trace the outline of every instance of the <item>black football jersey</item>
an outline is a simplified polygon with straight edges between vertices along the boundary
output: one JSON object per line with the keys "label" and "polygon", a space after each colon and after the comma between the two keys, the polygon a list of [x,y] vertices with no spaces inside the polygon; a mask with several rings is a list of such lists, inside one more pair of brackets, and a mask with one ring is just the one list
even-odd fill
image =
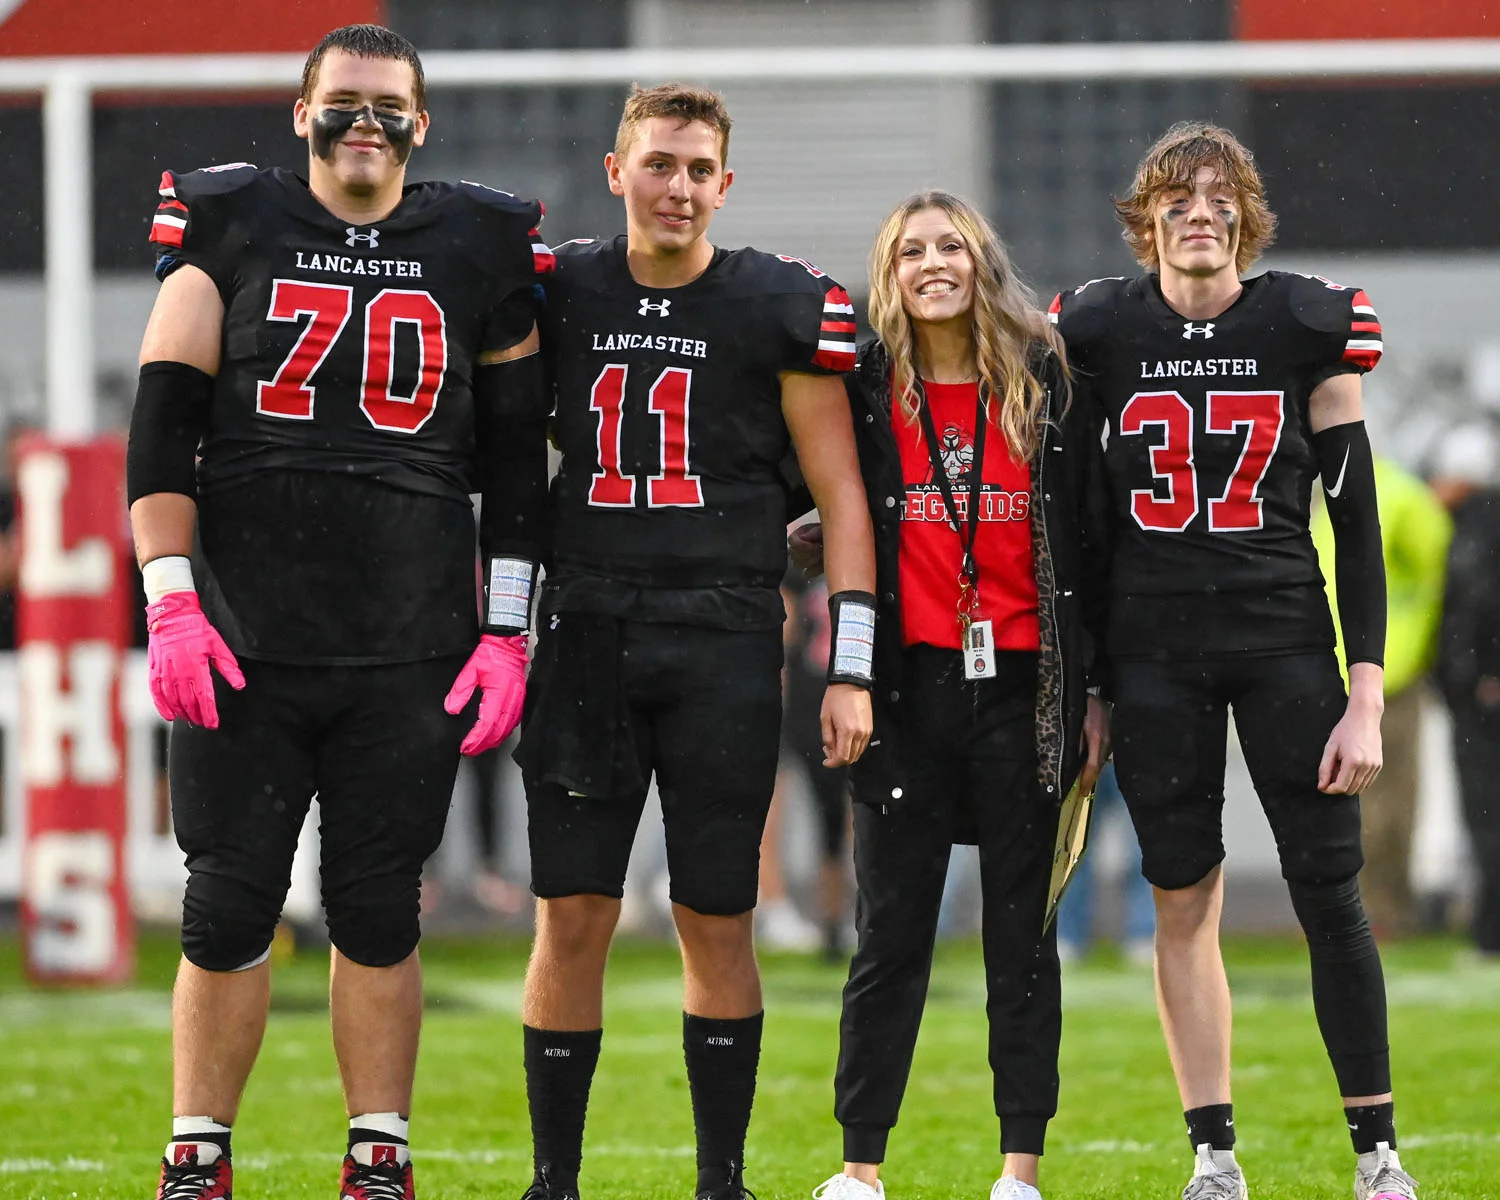
{"label": "black football jersey", "polygon": [[707,271],[688,285],[665,290],[643,287],[629,273],[624,236],[613,240],[572,242],[556,249],[557,270],[545,282],[543,349],[555,390],[554,429],[563,460],[551,491],[552,539],[543,611],[586,610],[650,620],[675,620],[724,628],[775,628],[785,615],[778,589],[786,564],[787,491],[781,468],[791,444],[781,407],[780,372],[838,373],[854,365],[855,328],[851,299],[835,281],[805,261],[748,250],[717,251]]}
{"label": "black football jersey", "polygon": [[1381,357],[1381,327],[1365,292],[1316,277],[1273,271],[1245,280],[1242,293],[1228,310],[1209,321],[1188,321],[1168,306],[1155,276],[1094,280],[1055,299],[1050,313],[1063,334],[1081,391],[1102,409],[1105,467],[1115,520],[1109,651],[1120,657],[1182,652],[1271,651],[1333,647],[1333,626],[1309,529],[1311,490],[1318,472],[1309,420],[1309,397],[1318,384],[1338,373],[1370,371]]}
{"label": "black football jersey", "polygon": [[279,662],[366,663],[405,661],[471,649],[477,635],[474,524],[469,497],[474,456],[473,371],[479,353],[512,345],[527,334],[535,317],[537,278],[553,261],[536,234],[541,205],[470,183],[413,183],[387,219],[357,227],[337,218],[289,171],[238,164],[181,174],[164,172],[152,234],[160,278],[186,263],[211,276],[225,304],[220,365],[198,467],[199,584],[206,612],[237,653]]}

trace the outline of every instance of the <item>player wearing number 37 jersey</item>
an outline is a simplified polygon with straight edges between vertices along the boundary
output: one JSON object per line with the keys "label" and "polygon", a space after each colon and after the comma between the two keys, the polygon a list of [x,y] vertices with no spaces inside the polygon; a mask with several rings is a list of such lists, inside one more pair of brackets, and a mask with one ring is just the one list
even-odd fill
{"label": "player wearing number 37 jersey", "polygon": [[538,600],[539,641],[518,757],[526,784],[533,888],[539,898],[537,935],[523,1008],[526,1065],[535,1151],[534,1200],[576,1197],[586,1104],[601,1041],[603,971],[636,828],[653,775],[663,808],[673,913],[684,957],[684,1047],[698,1142],[698,1193],[716,1200],[741,1200],[744,1147],[760,1047],[761,995],[751,936],[761,837],[774,785],[779,746],[787,485],[781,468],[792,448],[823,514],[836,647],[822,710],[823,743],[830,766],[858,759],[870,734],[873,542],[841,375],[854,362],[854,320],[848,294],[822,272],[799,259],[711,246],[706,231],[733,178],[726,165],[730,121],[721,99],[705,89],[666,84],[631,95],[606,165],[611,190],[626,202],[626,236],[559,247],[542,320],[542,347],[555,393],[554,436],[563,458],[552,488],[548,580]]}
{"label": "player wearing number 37 jersey", "polygon": [[[152,230],[162,287],[145,337],[128,461],[132,524],[147,586],[151,692],[172,730],[170,776],[175,830],[189,867],[174,1015],[174,1134],[162,1169],[161,1200],[229,1197],[230,1128],[267,1019],[268,956],[300,830],[314,792],[321,802],[322,891],[334,952],[330,1013],[351,1125],[341,1195],[412,1197],[406,1132],[421,1006],[418,911],[421,867],[441,838],[460,753],[496,745],[518,721],[523,696],[529,595],[545,510],[545,428],[534,319],[536,279],[552,262],[535,232],[541,205],[471,184],[404,184],[405,162],[427,131],[421,65],[411,45],[389,30],[369,25],[336,29],[309,56],[293,119],[310,148],[308,177],[239,165],[164,175]],[[483,493],[479,537],[487,595],[480,615],[472,492]]]}
{"label": "player wearing number 37 jersey", "polygon": [[[1159,911],[1156,956],[1161,1014],[1196,1159],[1184,1200],[1243,1200],[1246,1185],[1236,1160],[1229,1083],[1230,1000],[1217,940],[1223,894],[1221,825],[1228,710],[1275,838],[1294,908],[1310,944],[1314,1004],[1357,1153],[1356,1200],[1397,1200],[1415,1193],[1396,1156],[1384,988],[1379,955],[1359,899],[1360,821],[1357,792],[1379,771],[1385,588],[1370,445],[1362,421],[1360,379],[1381,357],[1380,324],[1365,292],[1323,279],[1274,271],[1241,279],[1275,229],[1253,159],[1232,134],[1212,126],[1185,123],[1170,130],[1142,160],[1131,195],[1115,203],[1145,277],[1096,280],[1059,297],[1051,307],[1076,373],[1079,399],[1099,424],[1114,527],[1107,654],[1112,676],[1117,776],[1134,820]],[[1347,697],[1335,657],[1332,620],[1308,526],[1312,485],[1319,476],[1337,536],[1338,598],[1351,688]]]}

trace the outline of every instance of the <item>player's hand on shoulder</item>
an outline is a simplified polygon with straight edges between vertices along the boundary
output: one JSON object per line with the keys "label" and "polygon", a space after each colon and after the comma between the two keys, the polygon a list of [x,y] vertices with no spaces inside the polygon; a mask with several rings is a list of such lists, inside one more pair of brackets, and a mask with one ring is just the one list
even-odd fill
{"label": "player's hand on shoulder", "polygon": [[832,683],[826,690],[821,712],[822,741],[825,758],[822,765],[832,768],[850,765],[862,756],[873,732],[873,713],[870,693],[867,689],[851,684]]}

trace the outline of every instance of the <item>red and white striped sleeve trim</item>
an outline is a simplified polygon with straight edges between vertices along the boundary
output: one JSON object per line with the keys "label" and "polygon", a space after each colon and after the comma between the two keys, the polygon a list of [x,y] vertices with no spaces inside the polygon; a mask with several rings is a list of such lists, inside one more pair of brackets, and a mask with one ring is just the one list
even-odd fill
{"label": "red and white striped sleeve trim", "polygon": [[177,249],[182,246],[189,213],[188,206],[177,198],[175,179],[170,171],[163,171],[158,191],[161,199],[153,219],[149,240],[158,245]]}
{"label": "red and white striped sleeve trim", "polygon": [[542,239],[537,228],[533,228],[530,233],[534,272],[539,275],[552,273],[555,269],[556,263],[555,255]]}
{"label": "red and white striped sleeve trim", "polygon": [[1373,369],[1379,362],[1383,352],[1383,339],[1382,328],[1377,314],[1367,294],[1361,290],[1356,290],[1351,299],[1351,313],[1350,334],[1342,355],[1343,361],[1350,363],[1365,371]]}
{"label": "red and white striped sleeve trim", "polygon": [[840,285],[829,288],[825,295],[816,353],[813,358],[814,364],[829,370],[842,372],[854,369],[856,347],[856,326],[852,302],[847,292]]}

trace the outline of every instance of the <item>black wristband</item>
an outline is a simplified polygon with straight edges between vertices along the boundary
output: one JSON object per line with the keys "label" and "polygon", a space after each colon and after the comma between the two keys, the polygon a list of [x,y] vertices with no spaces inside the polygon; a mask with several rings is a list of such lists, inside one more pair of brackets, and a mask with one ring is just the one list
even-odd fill
{"label": "black wristband", "polygon": [[174,493],[196,498],[196,454],[206,426],[214,389],[214,378],[196,367],[176,361],[153,361],[140,366],[137,395],[131,416],[126,461],[127,503],[155,493]]}
{"label": "black wristband", "polygon": [[876,598],[871,592],[847,590],[829,595],[831,637],[827,679],[829,683],[850,684],[868,689],[873,686],[874,637],[876,612]]}

